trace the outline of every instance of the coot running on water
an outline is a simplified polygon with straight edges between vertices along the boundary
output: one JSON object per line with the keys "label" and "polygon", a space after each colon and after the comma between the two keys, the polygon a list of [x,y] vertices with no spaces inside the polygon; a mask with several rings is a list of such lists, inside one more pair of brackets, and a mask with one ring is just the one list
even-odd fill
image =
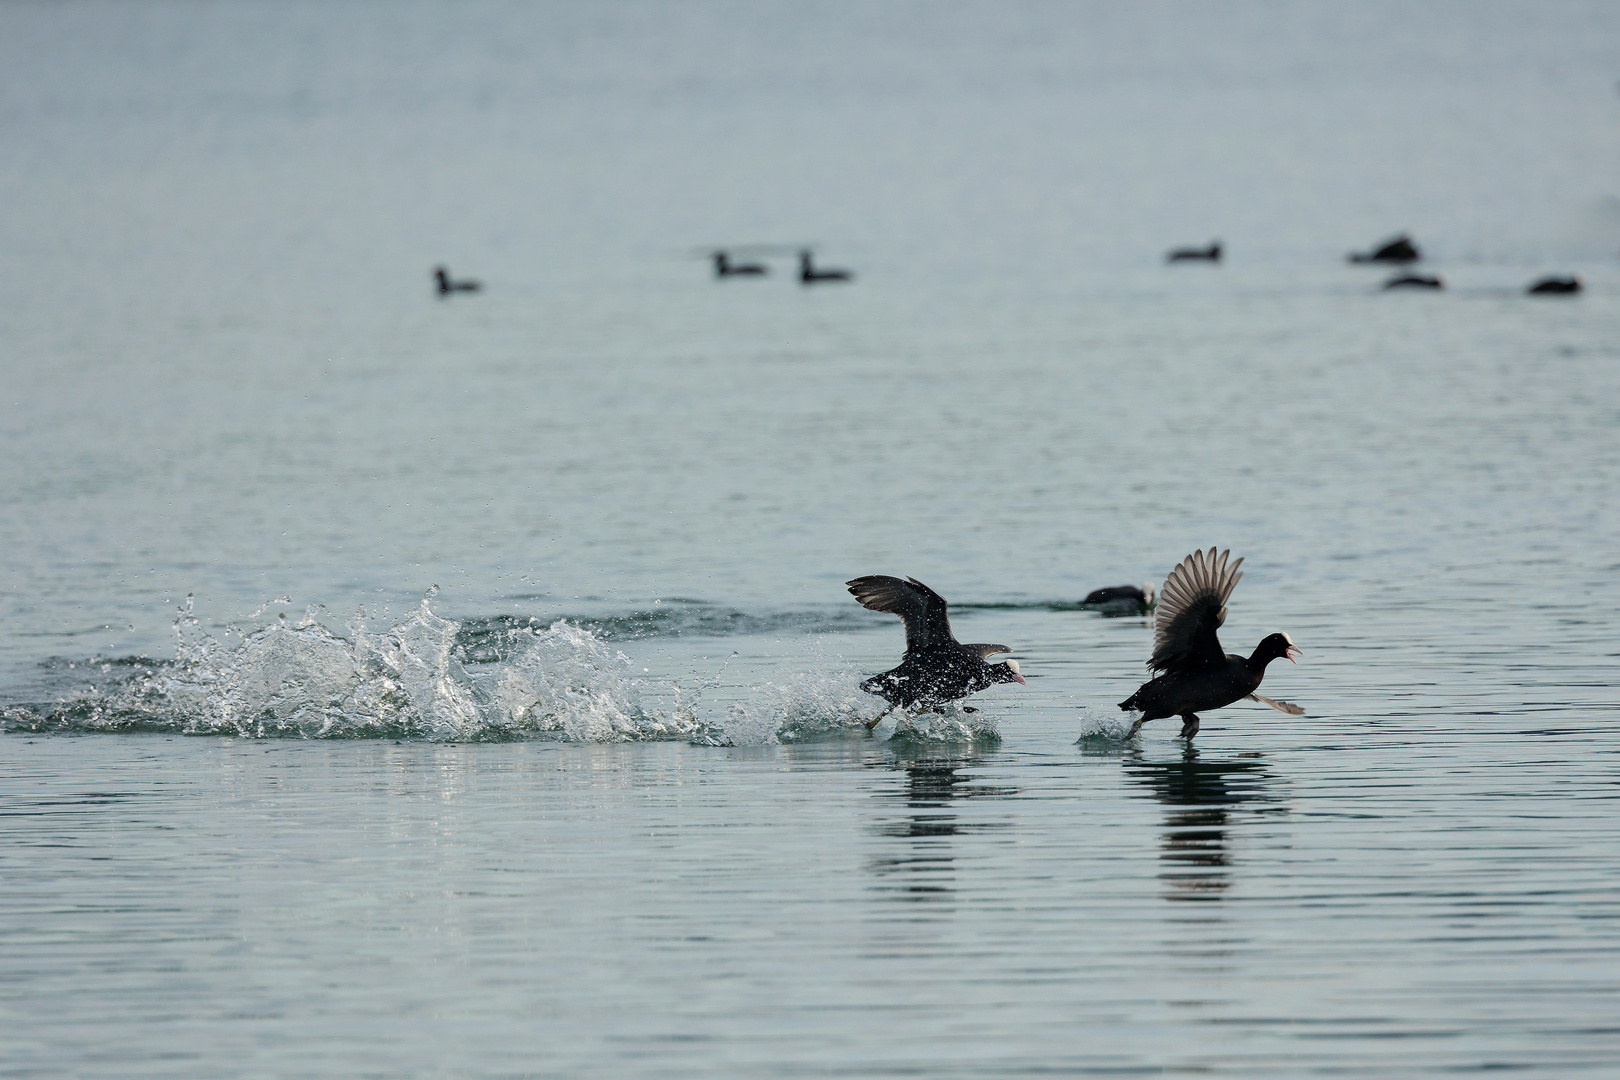
{"label": "coot running on water", "polygon": [[1347,260],[1354,263],[1383,263],[1404,264],[1419,261],[1421,254],[1408,235],[1404,233],[1391,239],[1370,253],[1351,253]]}
{"label": "coot running on water", "polygon": [[800,283],[809,284],[824,282],[846,282],[852,280],[852,272],[842,269],[816,269],[812,263],[812,253],[806,249],[799,252],[800,264]]}
{"label": "coot running on water", "polygon": [[1103,609],[1107,611],[1122,610],[1131,613],[1151,611],[1155,604],[1155,589],[1151,583],[1145,583],[1140,587],[1127,585],[1101,588],[1090,592],[1081,603],[1083,607]]}
{"label": "coot running on water", "polygon": [[1582,285],[1578,278],[1571,276],[1549,276],[1539,280],[1528,287],[1527,293],[1534,295],[1571,295],[1581,293]]}
{"label": "coot running on water", "polygon": [[1382,286],[1382,290],[1409,289],[1429,289],[1436,290],[1443,289],[1443,281],[1436,275],[1404,274],[1388,279]]}
{"label": "coot running on water", "polygon": [[441,265],[435,268],[434,274],[437,282],[437,291],[440,296],[448,295],[453,292],[477,292],[481,290],[483,283],[471,279],[456,281],[451,279],[445,266]]}
{"label": "coot running on water", "polygon": [[1157,608],[1154,651],[1147,665],[1161,675],[1144,684],[1118,707],[1142,712],[1125,737],[1133,737],[1147,721],[1178,715],[1184,722],[1179,736],[1190,739],[1200,730],[1198,712],[1221,707],[1248,697],[1294,716],[1304,714],[1299,706],[1266,698],[1256,693],[1270,661],[1284,656],[1294,662],[1298,648],[1285,633],[1273,633],[1262,639],[1251,657],[1224,653],[1216,632],[1225,620],[1227,599],[1241,576],[1241,558],[1228,564],[1229,550],[1218,553],[1214,548],[1189,555],[1166,579]]}
{"label": "coot running on water", "polygon": [[1204,261],[1219,262],[1222,257],[1222,245],[1220,241],[1212,241],[1207,248],[1176,248],[1167,253],[1166,262],[1193,261]]}
{"label": "coot running on water", "polygon": [[716,278],[724,278],[732,276],[760,276],[768,274],[768,268],[762,264],[747,264],[735,265],[731,264],[727,253],[723,251],[717,251],[712,254]]}
{"label": "coot running on water", "polygon": [[1012,651],[1001,644],[962,644],[954,638],[949,623],[946,600],[915,578],[902,579],[883,575],[868,575],[846,582],[851,593],[867,609],[896,614],[902,619],[906,634],[906,653],[900,666],[862,681],[859,688],[888,700],[889,707],[865,725],[873,729],[893,708],[909,709],[916,707],[937,709],[945,704],[1000,683],[1026,683],[1015,660],[989,664],[986,657]]}

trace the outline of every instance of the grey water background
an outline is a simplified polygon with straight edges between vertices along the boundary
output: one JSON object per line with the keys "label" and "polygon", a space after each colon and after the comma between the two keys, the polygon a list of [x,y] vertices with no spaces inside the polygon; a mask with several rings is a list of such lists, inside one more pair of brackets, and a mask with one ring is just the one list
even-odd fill
{"label": "grey water background", "polygon": [[[720,5],[266,4],[0,4],[0,365],[0,728],[0,1075],[950,1076],[1612,1074],[1620,1052],[1620,873],[1615,626],[1620,332],[1620,12],[1609,4]],[[1151,580],[1210,543],[1248,558],[1222,639],[1235,651],[1280,628],[1306,649],[1301,666],[1273,665],[1265,690],[1307,707],[1297,720],[1248,705],[1211,713],[1190,749],[1161,721],[1127,744],[1116,703],[1145,675],[1149,624],[1072,610],[1093,586]],[[854,683],[899,658],[898,623],[857,609],[841,583],[861,572],[913,573],[952,600],[960,637],[1012,644],[1031,682],[979,695],[981,711],[852,734],[875,706]],[[780,254],[766,280],[715,283],[701,252],[743,243],[803,245],[858,274],[852,286],[800,289]],[[1343,254],[1410,228],[1447,290],[1394,296]],[[1222,238],[1222,266],[1163,266],[1164,249]],[[1581,276],[1580,298],[1528,299],[1523,285],[1549,271]],[[427,275],[441,261],[487,290],[438,302]]]}

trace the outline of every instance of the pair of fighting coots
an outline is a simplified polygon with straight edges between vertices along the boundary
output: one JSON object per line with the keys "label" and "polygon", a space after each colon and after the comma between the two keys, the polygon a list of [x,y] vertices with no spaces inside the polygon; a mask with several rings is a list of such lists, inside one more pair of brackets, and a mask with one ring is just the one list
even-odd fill
{"label": "pair of fighting coots", "polygon": [[[1149,720],[1178,716],[1184,721],[1180,736],[1190,739],[1200,730],[1199,712],[1222,707],[1247,697],[1292,715],[1303,715],[1301,707],[1257,694],[1269,662],[1282,656],[1294,661],[1298,649],[1286,633],[1273,633],[1264,638],[1249,657],[1225,653],[1216,635],[1226,616],[1226,602],[1241,576],[1241,558],[1228,562],[1230,552],[1213,549],[1193,553],[1169,573],[1158,601],[1153,652],[1147,664],[1157,675],[1119,705],[1122,710],[1142,712],[1125,737],[1132,737]],[[886,699],[890,706],[866,724],[870,730],[893,708],[937,708],[998,683],[1026,683],[1015,660],[989,664],[988,657],[1012,651],[1003,644],[960,644],[950,630],[946,600],[917,580],[871,574],[848,582],[849,591],[866,608],[898,615],[906,627],[907,651],[900,666],[861,682],[861,689]]]}

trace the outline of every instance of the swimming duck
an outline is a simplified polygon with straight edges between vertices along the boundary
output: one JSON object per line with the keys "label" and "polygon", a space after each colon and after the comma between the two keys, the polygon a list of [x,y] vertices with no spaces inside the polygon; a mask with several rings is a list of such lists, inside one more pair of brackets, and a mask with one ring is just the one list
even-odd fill
{"label": "swimming duck", "polygon": [[1166,262],[1191,261],[1204,261],[1219,262],[1222,257],[1222,245],[1220,241],[1212,241],[1207,248],[1176,248],[1167,253]]}
{"label": "swimming duck", "polygon": [[1229,550],[1218,553],[1213,546],[1207,553],[1195,551],[1174,568],[1166,580],[1157,607],[1154,650],[1147,666],[1159,674],[1118,705],[1122,710],[1142,712],[1125,737],[1134,737],[1146,721],[1178,715],[1184,721],[1180,736],[1191,740],[1200,728],[1199,712],[1222,707],[1247,697],[1291,715],[1303,715],[1300,706],[1263,697],[1256,692],[1271,660],[1284,657],[1296,663],[1297,648],[1286,633],[1273,633],[1262,639],[1250,657],[1225,653],[1216,635],[1226,616],[1226,601],[1242,575],[1238,569],[1243,560],[1228,562]]}
{"label": "swimming duck", "polygon": [[1155,603],[1155,589],[1152,583],[1144,583],[1141,587],[1127,585],[1101,588],[1090,592],[1081,603],[1083,607],[1102,608],[1112,611],[1122,609],[1130,612],[1145,612],[1152,609]]}
{"label": "swimming duck", "polygon": [[1581,293],[1583,286],[1579,279],[1572,276],[1548,276],[1537,281],[1527,288],[1527,293],[1534,295],[1569,295]]}
{"label": "swimming duck", "polygon": [[946,600],[918,580],[870,574],[846,582],[851,594],[867,609],[899,615],[906,632],[906,653],[900,666],[862,681],[860,689],[888,700],[889,707],[865,725],[871,730],[894,708],[909,709],[916,707],[937,709],[946,704],[999,683],[1027,683],[1014,659],[988,664],[987,657],[1012,651],[1001,644],[961,644],[950,631]]}
{"label": "swimming duck", "polygon": [[458,281],[451,280],[446,266],[441,265],[435,268],[434,274],[437,282],[437,291],[441,296],[456,292],[477,292],[481,290],[483,284],[476,280],[469,279]]}
{"label": "swimming duck", "polygon": [[762,264],[751,264],[731,265],[727,252],[721,251],[715,251],[712,256],[714,263],[716,278],[724,278],[732,276],[761,276],[768,274],[768,267]]}
{"label": "swimming duck", "polygon": [[812,253],[808,250],[801,250],[799,254],[800,262],[800,284],[812,284],[822,282],[850,281],[854,277],[850,271],[841,269],[817,270],[812,263]]}
{"label": "swimming duck", "polygon": [[1354,263],[1386,263],[1403,264],[1419,261],[1421,257],[1420,252],[1408,235],[1404,233],[1389,240],[1370,253],[1351,253],[1347,260]]}

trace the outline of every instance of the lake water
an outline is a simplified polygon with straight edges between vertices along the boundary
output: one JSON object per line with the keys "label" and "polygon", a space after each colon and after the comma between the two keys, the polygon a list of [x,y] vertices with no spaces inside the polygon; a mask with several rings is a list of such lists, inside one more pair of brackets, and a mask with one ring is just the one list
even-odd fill
{"label": "lake water", "polygon": [[[0,368],[0,1076],[1433,1076],[1482,1071],[1601,1077],[1620,1069],[1620,553],[1620,9],[1604,4],[514,5],[105,3],[0,6]],[[1283,629],[1305,650],[1263,688],[1308,710],[1297,719],[1247,704],[1209,713],[1192,747],[1161,720],[1127,743],[1119,702],[1143,680],[1152,626],[1075,609],[1092,587],[1150,581],[1212,543],[1247,558],[1222,639],[1235,652]],[[859,609],[842,583],[862,573],[913,574],[949,598],[960,638],[1011,644],[1029,679],[942,714],[860,727],[881,706],[855,685],[901,656],[898,620]],[[1343,257],[1409,228],[1443,292],[1381,293],[1387,272]],[[703,257],[718,244],[768,260],[769,277],[717,283]],[[792,252],[856,271],[850,286],[799,287]],[[1166,248],[1224,240],[1222,265],[1164,265]],[[1579,298],[1527,298],[1524,285],[1549,272],[1581,277]],[[440,301],[429,273],[440,262],[486,289]]]}

